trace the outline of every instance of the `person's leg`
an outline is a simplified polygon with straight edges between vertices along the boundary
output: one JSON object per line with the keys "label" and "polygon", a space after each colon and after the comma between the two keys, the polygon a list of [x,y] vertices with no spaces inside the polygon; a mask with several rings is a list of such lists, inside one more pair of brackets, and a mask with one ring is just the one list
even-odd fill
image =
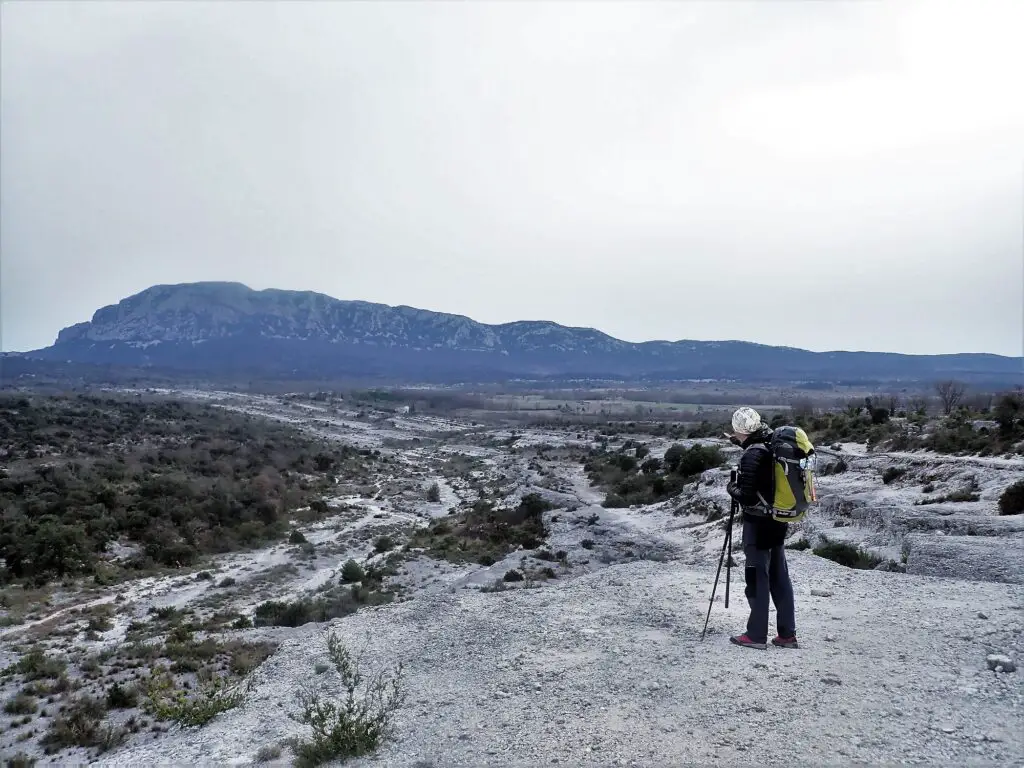
{"label": "person's leg", "polygon": [[769,587],[772,600],[776,606],[778,635],[782,638],[791,638],[796,636],[795,607],[794,593],[788,570],[784,547],[779,545],[770,551],[770,562],[768,571]]}
{"label": "person's leg", "polygon": [[749,639],[758,643],[767,643],[770,598],[769,575],[768,571],[769,565],[770,551],[758,549],[752,544],[744,544],[745,561],[745,593],[750,609],[746,634]]}

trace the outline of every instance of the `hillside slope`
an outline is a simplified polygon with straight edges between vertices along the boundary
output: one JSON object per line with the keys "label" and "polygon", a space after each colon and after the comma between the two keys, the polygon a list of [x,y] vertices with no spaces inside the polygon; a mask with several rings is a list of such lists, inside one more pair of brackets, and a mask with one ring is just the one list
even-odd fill
{"label": "hillside slope", "polygon": [[[806,553],[792,556],[802,649],[757,651],[728,645],[727,635],[742,630],[746,611],[740,585],[734,581],[728,611],[717,597],[707,638],[700,640],[714,570],[671,563],[633,562],[535,590],[442,594],[361,612],[332,625],[352,648],[362,651],[368,671],[404,664],[409,696],[397,723],[397,738],[372,758],[351,763],[358,766],[603,765],[780,765],[879,764],[1011,765],[1024,758],[1024,688],[1020,674],[988,671],[985,655],[994,649],[1021,657],[1024,587],[850,570]],[[141,745],[116,754],[98,764],[125,766],[161,760],[200,765],[250,763],[259,748],[305,730],[286,716],[317,662],[327,662],[323,626],[277,631],[284,645],[257,673],[255,689],[241,708],[225,713],[200,732],[176,731],[156,745]],[[341,692],[327,673],[315,678],[322,693]],[[811,588],[832,592],[830,597],[812,597]],[[785,729],[779,723],[781,707],[787,708]]]}
{"label": "hillside slope", "polygon": [[575,328],[544,321],[523,321],[490,326],[458,315],[358,301],[341,301],[319,293],[276,290],[254,291],[238,283],[197,283],[155,286],[97,311],[91,320],[62,330],[53,346],[26,354],[35,359],[154,367],[204,372],[264,373],[314,375],[374,374],[421,380],[497,379],[521,376],[577,376],[631,378],[738,378],[752,380],[839,380],[860,381],[902,379],[929,381],[945,376],[1006,384],[1024,380],[1024,359],[982,354],[919,356],[865,352],[818,352],[737,341],[653,341],[631,344],[590,328]]}

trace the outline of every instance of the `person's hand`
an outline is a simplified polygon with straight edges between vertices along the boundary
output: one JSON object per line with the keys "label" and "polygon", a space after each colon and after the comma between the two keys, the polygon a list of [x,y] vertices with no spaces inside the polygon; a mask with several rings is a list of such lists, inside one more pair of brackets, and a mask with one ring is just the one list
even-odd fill
{"label": "person's hand", "polygon": [[728,494],[733,498],[738,498],[739,490],[736,481],[730,481],[727,485],[726,489]]}

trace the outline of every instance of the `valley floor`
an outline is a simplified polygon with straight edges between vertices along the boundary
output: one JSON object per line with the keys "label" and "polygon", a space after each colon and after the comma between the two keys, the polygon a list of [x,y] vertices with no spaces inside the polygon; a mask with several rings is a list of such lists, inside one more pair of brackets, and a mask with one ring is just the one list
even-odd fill
{"label": "valley floor", "polygon": [[[330,517],[298,528],[308,546],[284,543],[213,559],[196,572],[152,577],[82,595],[62,595],[24,624],[0,628],[0,668],[14,663],[30,638],[55,654],[110,653],[157,610],[191,609],[203,617],[228,613],[249,616],[262,601],[314,596],[337,581],[346,560],[382,566],[391,554],[373,547],[380,535],[392,536],[399,548],[413,531],[479,500],[482,488],[513,503],[534,492],[548,500],[546,550],[565,553],[558,564],[521,549],[488,566],[434,560],[415,550],[402,555],[389,578],[400,598],[327,623],[289,627],[222,628],[218,636],[278,646],[251,675],[242,703],[201,727],[142,730],[101,756],[75,747],[46,757],[25,726],[9,725],[0,749],[4,757],[23,751],[43,764],[154,765],[248,765],[276,751],[278,765],[289,761],[288,738],[308,735],[308,728],[292,719],[298,692],[311,685],[325,695],[341,694],[336,672],[315,670],[327,661],[326,633],[335,630],[371,672],[403,665],[408,698],[397,714],[395,737],[352,766],[719,765],[1024,765],[1024,672],[990,670],[987,656],[1001,653],[1020,664],[1024,651],[1024,526],[1020,516],[998,517],[994,503],[1003,488],[1024,476],[1024,462],[870,453],[843,445],[848,472],[820,478],[820,506],[792,538],[857,544],[878,555],[888,570],[853,570],[803,550],[787,552],[797,594],[799,650],[755,650],[731,646],[727,636],[742,633],[747,616],[739,552],[726,610],[724,569],[704,640],[701,636],[726,522],[707,515],[702,503],[724,504],[727,468],[709,471],[678,498],[645,507],[610,509],[570,455],[590,448],[589,436],[571,431],[503,428],[416,416],[360,415],[340,407],[216,393],[178,393],[298,426],[325,439],[378,450],[395,461],[369,488],[339,488]],[[115,607],[111,626],[88,639],[77,608]],[[534,571],[551,565],[554,578],[503,583],[508,570]],[[977,490],[977,502],[945,502],[936,497],[966,484]],[[888,465],[905,468],[897,481],[885,485],[878,476]],[[655,457],[671,443],[643,436]],[[434,502],[423,492],[436,483]]]}

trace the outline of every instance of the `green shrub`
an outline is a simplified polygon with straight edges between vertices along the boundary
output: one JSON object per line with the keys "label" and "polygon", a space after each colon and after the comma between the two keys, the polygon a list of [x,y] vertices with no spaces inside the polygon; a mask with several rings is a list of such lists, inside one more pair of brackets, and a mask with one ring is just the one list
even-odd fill
{"label": "green shrub", "polygon": [[355,613],[361,605],[377,605],[389,602],[394,598],[394,593],[369,589],[354,584],[347,588],[337,587],[315,598],[304,597],[294,601],[268,601],[257,606],[254,616],[254,626],[280,626],[295,627],[310,623],[320,623]]}
{"label": "green shrub", "polygon": [[341,572],[342,580],[347,583],[361,582],[365,576],[364,570],[359,563],[350,558],[344,565]]}
{"label": "green shrub", "polygon": [[434,481],[428,489],[426,496],[427,501],[433,503],[437,503],[441,501],[440,486]]}
{"label": "green shrub", "polygon": [[908,468],[904,467],[887,467],[882,473],[882,482],[887,485],[893,482],[908,472]]}
{"label": "green shrub", "polygon": [[359,670],[358,664],[333,631],[327,638],[328,653],[339,676],[344,698],[337,702],[328,698],[320,685],[302,690],[297,696],[301,710],[293,719],[312,728],[311,739],[296,739],[293,745],[297,767],[308,768],[330,762],[371,754],[392,732],[394,716],[404,703],[406,696],[403,681],[403,666],[399,664],[393,677],[389,678],[382,672],[368,678]]}
{"label": "green shrub", "polygon": [[812,550],[815,555],[828,559],[850,568],[869,570],[882,563],[883,559],[862,550],[855,546],[842,542],[827,541]]}
{"label": "green shrub", "polygon": [[184,726],[203,726],[218,714],[239,705],[243,698],[242,692],[234,687],[228,677],[217,675],[201,676],[197,685],[190,692],[178,685],[166,668],[159,668],[152,672],[146,682],[146,711],[161,720],[172,720]]}
{"label": "green shrub", "polygon": [[998,504],[1001,515],[1011,515],[1024,513],[1024,480],[1016,482],[1008,487],[1001,495]]}
{"label": "green shrub", "polygon": [[86,695],[80,695],[68,703],[64,708],[51,722],[47,731],[41,740],[42,745],[48,754],[70,747],[96,747],[102,752],[112,749],[122,741],[126,735],[125,730],[102,724],[106,710],[104,704],[100,699]]}
{"label": "green shrub", "polygon": [[394,546],[393,539],[389,536],[385,535],[378,538],[375,543],[375,552],[382,553],[391,550]]}
{"label": "green shrub", "polygon": [[19,692],[6,702],[3,709],[5,713],[15,715],[24,715],[36,713],[38,706],[35,697],[24,692]]}
{"label": "green shrub", "polygon": [[20,673],[29,681],[60,678],[65,673],[66,665],[64,660],[53,657],[47,657],[41,649],[36,648],[22,656],[14,666],[14,671]]}
{"label": "green shrub", "polygon": [[[32,395],[26,407],[10,407],[17,399],[0,392],[0,434],[11,449],[5,462],[7,474],[0,478],[0,547],[0,579],[44,583],[87,575],[102,584],[110,578],[112,568],[102,557],[110,542],[125,538],[140,551],[117,570],[191,566],[204,554],[215,554],[276,539],[286,532],[289,516],[303,508],[307,500],[334,486],[334,478],[316,477],[317,455],[326,449],[298,430],[208,406],[151,397]],[[334,476],[364,473],[371,460],[345,445],[327,450]],[[43,452],[53,464],[41,467],[31,457]]]}
{"label": "green shrub", "polygon": [[138,700],[138,692],[134,687],[128,686],[123,686],[119,683],[115,683],[107,689],[106,696],[107,706],[111,709],[125,709],[135,707]]}

